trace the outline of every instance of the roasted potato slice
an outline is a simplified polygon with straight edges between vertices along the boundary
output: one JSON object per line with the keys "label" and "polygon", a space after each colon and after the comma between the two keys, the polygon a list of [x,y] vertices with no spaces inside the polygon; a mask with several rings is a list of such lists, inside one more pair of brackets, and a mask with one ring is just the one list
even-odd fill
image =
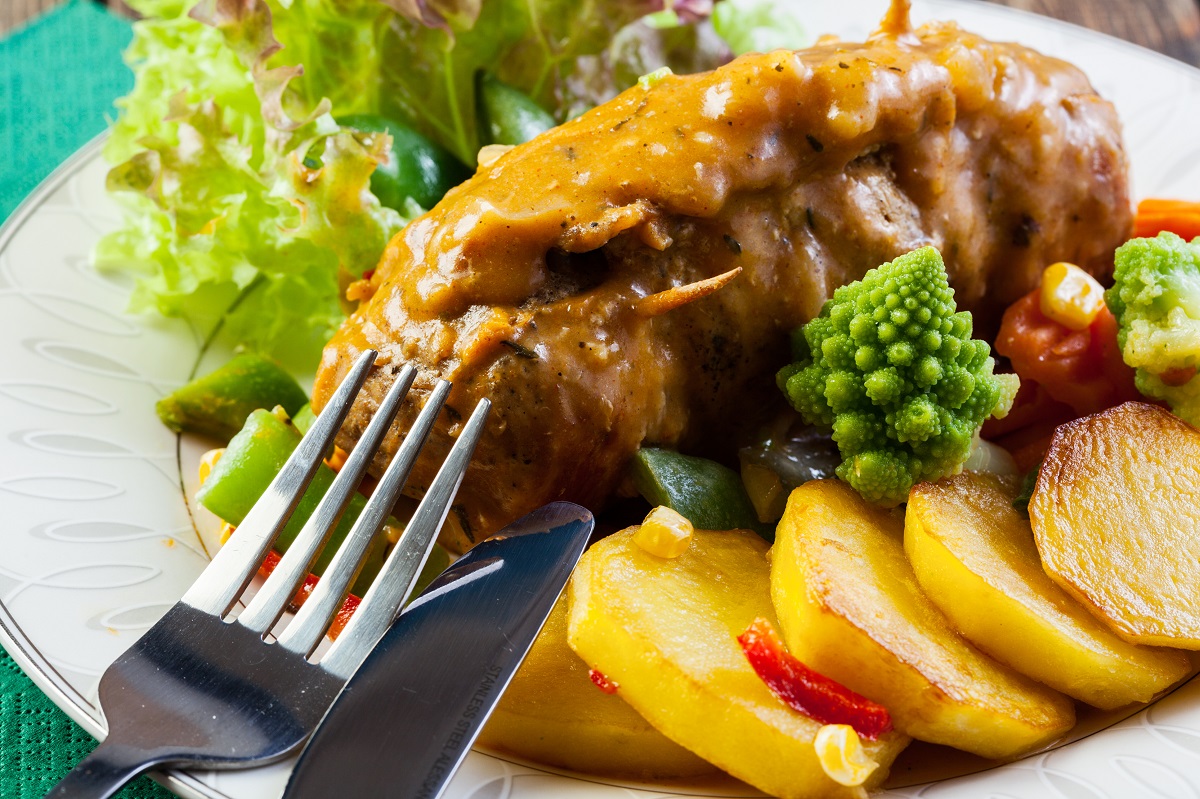
{"label": "roasted potato slice", "polygon": [[851,487],[837,480],[808,482],[793,491],[777,531],[771,571],[771,590],[784,638],[791,652],[806,664],[888,708],[897,729],[922,740],[949,745],[990,758],[1011,758],[1047,744],[1067,732],[1075,724],[1072,701],[992,660],[965,641],[922,591],[904,554],[902,515],[867,504]]}
{"label": "roasted potato slice", "polygon": [[[753,533],[696,531],[690,548],[678,558],[659,558],[636,546],[632,528],[597,542],[584,556],[571,580],[568,637],[574,651],[618,686],[618,694],[664,734],[742,780],[778,797],[864,797],[864,788],[840,786],[825,774],[813,746],[821,724],[783,704],[754,672],[736,639],[757,617],[775,621],[769,594],[766,544]],[[881,765],[865,786],[877,785],[886,775],[887,767],[908,742],[907,736],[893,732],[863,743],[867,755]]]}
{"label": "roasted potato slice", "polygon": [[1160,407],[1142,403],[1129,403],[1059,426],[1040,472],[1029,508],[1033,531],[1045,572],[1122,638],[1133,643],[1200,649],[1200,432]]}
{"label": "roasted potato slice", "polygon": [[567,644],[567,598],[565,593],[553,610],[541,632],[477,740],[482,745],[553,766],[599,775],[659,779],[690,777],[718,772],[716,767],[663,736],[618,696],[603,692],[589,677],[589,668]]}
{"label": "roasted potato slice", "polygon": [[905,516],[904,547],[922,590],[968,640],[1001,662],[1061,692],[1099,708],[1111,709],[1135,702],[1146,702],[1191,671],[1188,656],[1176,650],[1135,646],[1119,638],[1051,580],[1042,569],[1029,521],[1011,506],[1019,490],[1019,479],[966,471],[960,475],[913,487]]}

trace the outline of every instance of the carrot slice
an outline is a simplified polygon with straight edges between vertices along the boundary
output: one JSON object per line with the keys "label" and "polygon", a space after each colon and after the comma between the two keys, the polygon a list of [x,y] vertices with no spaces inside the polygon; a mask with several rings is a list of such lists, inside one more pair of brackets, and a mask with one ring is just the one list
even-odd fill
{"label": "carrot slice", "polygon": [[1138,206],[1134,227],[1134,237],[1152,237],[1163,231],[1173,232],[1185,239],[1190,240],[1200,236],[1200,202],[1152,198],[1141,201]]}

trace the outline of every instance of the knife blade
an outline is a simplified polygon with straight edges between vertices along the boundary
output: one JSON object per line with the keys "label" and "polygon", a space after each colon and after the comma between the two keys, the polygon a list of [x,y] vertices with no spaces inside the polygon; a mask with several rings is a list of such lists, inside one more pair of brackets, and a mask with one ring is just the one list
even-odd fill
{"label": "knife blade", "polygon": [[591,513],[578,505],[558,501],[525,516],[462,556],[398,617],[334,701],[302,753],[285,789],[284,799],[328,799],[333,796],[436,799],[454,773],[542,627],[586,545],[595,523]]}

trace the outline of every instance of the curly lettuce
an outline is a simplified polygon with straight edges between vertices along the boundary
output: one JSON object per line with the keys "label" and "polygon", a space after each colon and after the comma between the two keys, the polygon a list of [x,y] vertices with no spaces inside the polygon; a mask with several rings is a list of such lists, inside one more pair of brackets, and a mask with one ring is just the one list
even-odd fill
{"label": "curly lettuce", "polygon": [[102,238],[93,254],[97,267],[130,269],[139,276],[131,301],[132,309],[186,317],[205,335],[221,326],[233,342],[270,354],[298,368],[310,368],[320,347],[344,317],[338,284],[373,267],[389,238],[405,221],[396,211],[383,207],[369,191],[369,179],[387,144],[381,137],[361,138],[340,128],[327,111],[345,73],[319,81],[296,65],[267,63],[281,49],[270,11],[263,3],[202,3],[191,17],[182,1],[142,0],[134,5],[148,18],[135,24],[135,36],[126,56],[135,73],[135,88],[123,100],[104,152],[116,165],[107,176],[108,189],[126,206],[124,226]]}
{"label": "curly lettuce", "polygon": [[[297,368],[311,368],[320,347],[344,317],[340,288],[375,265],[389,238],[409,220],[370,193],[370,174],[388,152],[387,137],[359,134],[335,121],[348,114],[382,114],[425,133],[471,165],[481,142],[475,119],[474,74],[485,67],[532,97],[561,120],[635,82],[639,74],[669,63],[677,72],[713,67],[730,54],[713,33],[700,34],[698,26],[711,9],[710,0],[686,0],[672,4],[673,21],[651,36],[627,33],[645,16],[663,12],[664,0],[410,0],[131,0],[141,16],[126,58],[135,73],[135,88],[122,100],[104,153],[114,164],[107,186],[125,207],[124,224],[101,240],[94,253],[98,267],[130,270],[138,276],[131,307],[189,319],[204,337],[221,330],[233,343],[271,355]],[[642,41],[635,59],[617,55],[597,69],[595,59],[623,37]],[[572,92],[588,74],[592,93]]]}
{"label": "curly lettuce", "polygon": [[[380,106],[385,114],[408,122],[445,146],[467,163],[473,163],[481,141],[474,113],[474,76],[479,69],[493,70],[501,81],[524,91],[561,122],[633,85],[641,74],[666,65],[681,73],[710,69],[729,59],[729,49],[714,35],[699,32],[712,9],[712,0],[593,0],[584,4],[574,0],[488,0],[480,5],[476,17],[465,24],[453,22],[432,28],[411,17],[398,17],[381,45],[390,56],[383,61],[383,82],[389,89]],[[625,38],[648,39],[638,22],[663,13],[667,6],[673,21],[647,51],[636,53],[634,62],[612,57],[613,45]],[[608,53],[599,70],[595,59]]]}

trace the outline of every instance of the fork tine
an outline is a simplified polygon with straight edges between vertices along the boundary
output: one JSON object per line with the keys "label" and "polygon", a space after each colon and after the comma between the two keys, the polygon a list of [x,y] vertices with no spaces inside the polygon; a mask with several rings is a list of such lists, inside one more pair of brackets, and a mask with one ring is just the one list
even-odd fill
{"label": "fork tine", "polygon": [[[329,623],[358,574],[371,542],[378,533],[404,485],[419,453],[435,423],[450,389],[449,382],[439,381],[380,481],[367,505],[311,594],[295,617],[278,637],[277,644],[305,656],[310,655],[323,638]],[[368,452],[361,441],[358,447]]]}
{"label": "fork tine", "polygon": [[406,364],[391,387],[344,465],[326,493],[262,587],[237,618],[238,623],[263,635],[279,620],[286,606],[310,571],[318,556],[328,541],[367,470],[374,455],[396,416],[416,374],[416,367]]}
{"label": "fork tine", "polygon": [[362,353],[317,420],[226,544],[221,548],[181,600],[195,609],[221,617],[230,610],[259,567],[268,550],[295,509],[349,411],[351,401],[360,390],[377,355],[376,351],[368,350]]}
{"label": "fork tine", "polygon": [[334,675],[348,680],[397,615],[403,603],[411,593],[420,572],[426,561],[460,484],[482,431],[491,403],[486,399],[481,399],[418,506],[399,541],[344,630],[320,662],[321,668]]}

